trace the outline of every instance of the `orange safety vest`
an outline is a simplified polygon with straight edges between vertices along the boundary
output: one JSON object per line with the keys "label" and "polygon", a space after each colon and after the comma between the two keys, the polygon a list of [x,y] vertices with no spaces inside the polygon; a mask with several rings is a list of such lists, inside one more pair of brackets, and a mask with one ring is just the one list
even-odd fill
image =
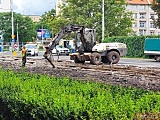
{"label": "orange safety vest", "polygon": [[26,55],[26,51],[23,47],[22,52],[22,57],[25,57]]}

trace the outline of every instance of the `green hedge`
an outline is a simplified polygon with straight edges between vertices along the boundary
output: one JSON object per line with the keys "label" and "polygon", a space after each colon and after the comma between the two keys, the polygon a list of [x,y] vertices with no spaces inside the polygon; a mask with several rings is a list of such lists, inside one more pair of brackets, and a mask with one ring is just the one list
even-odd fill
{"label": "green hedge", "polygon": [[100,120],[105,119],[120,120],[133,120],[136,116],[140,114],[151,113],[159,115],[160,107],[160,93],[155,93],[151,91],[147,91],[140,89],[130,88],[124,88],[120,86],[112,86],[98,83],[84,82],[69,79],[68,77],[60,78],[45,76],[47,75],[29,74],[24,72],[20,73],[16,73],[11,70],[4,70],[0,69],[0,118],[5,119],[13,118],[11,119],[13,120],[64,120],[68,119],[77,120]]}
{"label": "green hedge", "polygon": [[123,36],[119,37],[110,37],[106,38],[103,42],[102,40],[103,43],[112,42],[121,42],[126,44],[127,46],[127,53],[126,57],[135,58],[143,58],[147,57],[144,53],[144,43],[146,38],[159,38],[160,36]]}

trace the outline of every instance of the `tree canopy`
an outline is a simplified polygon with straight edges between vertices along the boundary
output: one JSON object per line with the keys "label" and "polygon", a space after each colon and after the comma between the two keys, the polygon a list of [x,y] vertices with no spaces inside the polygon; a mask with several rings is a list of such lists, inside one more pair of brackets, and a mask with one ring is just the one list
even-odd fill
{"label": "tree canopy", "polygon": [[[58,16],[55,16],[55,11],[53,10],[47,12],[43,15],[42,16],[41,23],[45,24],[45,27],[50,30],[55,34],[59,31],[61,27],[62,27],[69,23],[74,24],[83,25],[88,28],[95,28],[96,30],[97,36],[97,40],[101,40],[102,36],[102,1],[100,0],[66,0],[66,4],[65,2],[61,7],[60,5],[61,11]],[[125,36],[132,32],[132,25],[131,14],[130,12],[126,12],[126,5],[127,5],[125,0],[104,0],[104,14],[104,18],[105,26],[104,24],[105,32],[104,30],[105,37],[112,36]]]}
{"label": "tree canopy", "polygon": [[[67,2],[61,7],[62,9],[60,16],[70,21],[70,23],[83,25],[86,27],[90,28],[94,28],[95,27],[99,37],[98,39],[101,39],[102,27],[102,1],[100,0],[67,0]],[[105,26],[104,24],[105,32],[105,37],[110,36],[124,36],[129,34],[132,30],[131,26],[132,26],[131,14],[130,12],[126,12],[126,1],[124,0],[104,0],[104,16]]]}
{"label": "tree canopy", "polygon": [[152,8],[158,16],[158,19],[154,20],[157,22],[155,22],[156,26],[160,28],[160,0],[153,0],[152,7],[151,5]]}
{"label": "tree canopy", "polygon": [[[32,19],[28,17],[24,17],[20,14],[14,13],[14,29],[15,41],[17,37],[17,29],[18,27],[19,38],[19,42],[21,42],[32,41],[36,36],[36,24],[31,20]],[[10,12],[6,12],[4,13],[0,13],[0,30],[3,32],[4,42],[10,42],[11,40],[12,29],[11,18],[11,14]]]}
{"label": "tree canopy", "polygon": [[56,16],[56,12],[53,8],[51,11],[45,12],[42,16],[40,21],[37,26],[40,28],[38,29],[42,28],[42,26],[43,24],[43,28],[46,29],[47,29],[52,32],[53,37],[54,35],[54,34],[58,33],[61,28],[67,24],[68,20],[62,17]]}

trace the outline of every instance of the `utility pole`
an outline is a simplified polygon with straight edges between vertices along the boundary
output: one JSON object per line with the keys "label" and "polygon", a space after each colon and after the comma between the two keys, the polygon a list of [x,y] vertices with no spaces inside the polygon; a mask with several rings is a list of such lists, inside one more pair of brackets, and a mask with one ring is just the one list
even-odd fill
{"label": "utility pole", "polygon": [[44,34],[43,27],[43,23],[42,25],[42,29],[41,33],[42,37],[42,45],[43,43],[43,32]]}
{"label": "utility pole", "polygon": [[12,29],[12,33],[11,37],[12,39],[12,45],[14,41],[15,43],[15,39],[13,38],[15,38],[14,31],[14,25],[13,12],[13,0],[10,0],[10,3],[11,7],[10,5],[11,9],[11,19]]}
{"label": "utility pole", "polygon": [[18,21],[17,23],[17,44],[18,46],[17,51],[19,51],[19,39],[18,26]]}
{"label": "utility pole", "polygon": [[104,0],[102,0],[102,40],[104,40]]}

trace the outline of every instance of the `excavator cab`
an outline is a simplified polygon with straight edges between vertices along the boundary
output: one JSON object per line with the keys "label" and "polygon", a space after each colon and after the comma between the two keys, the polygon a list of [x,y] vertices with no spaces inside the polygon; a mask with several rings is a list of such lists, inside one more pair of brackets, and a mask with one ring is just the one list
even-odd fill
{"label": "excavator cab", "polygon": [[90,29],[86,28],[80,31],[76,32],[75,37],[75,47],[76,51],[78,51],[80,53],[87,52],[91,52],[93,47],[95,44],[95,30],[94,29]]}

